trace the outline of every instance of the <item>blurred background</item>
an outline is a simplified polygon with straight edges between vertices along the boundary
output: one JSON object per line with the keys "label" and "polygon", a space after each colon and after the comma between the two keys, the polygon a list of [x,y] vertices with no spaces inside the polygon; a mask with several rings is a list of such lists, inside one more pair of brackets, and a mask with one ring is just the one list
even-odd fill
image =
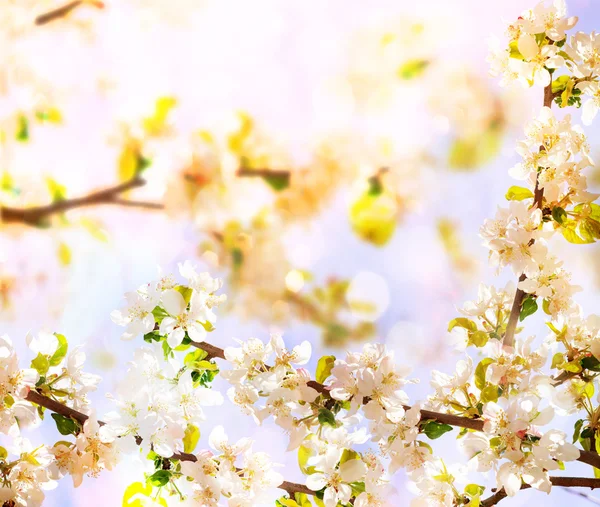
{"label": "blurred background", "polygon": [[[68,336],[71,346],[84,343],[90,371],[103,375],[102,387],[91,396],[100,416],[112,407],[104,395],[114,388],[140,340],[124,343],[108,314],[122,305],[122,294],[158,276],[158,267],[169,273],[187,258],[224,280],[228,301],[209,340],[222,348],[253,336],[266,340],[271,330],[281,330],[289,346],[308,339],[314,347],[312,367],[323,353],[341,355],[367,341],[385,342],[399,362],[412,365],[420,383],[409,388],[413,401],[427,396],[431,369],[452,370],[458,357],[445,328],[465,300],[475,298],[480,281],[503,286],[511,274],[495,279],[477,233],[484,219],[493,215],[511,182],[506,171],[516,162],[515,141],[542,104],[542,89],[504,89],[488,76],[487,41],[492,34],[502,38],[506,25],[534,2],[529,0],[478,1],[474,0],[316,1],[117,0],[74,2],[68,12],[50,19],[37,17],[68,4],[60,0],[3,0],[0,11],[0,206],[19,208],[46,205],[142,178],[146,184],[119,196],[134,203],[84,207],[29,223],[0,223],[0,333],[9,334],[28,362],[24,338],[28,332],[57,331]],[[116,469],[73,489],[68,477],[47,495],[47,506],[119,506],[125,486],[142,476],[129,458]],[[285,436],[270,424],[258,427],[227,402],[213,411],[202,429],[205,437],[216,424],[224,424],[232,437],[248,435],[284,467],[286,480],[301,479],[294,453],[285,453]],[[585,293],[584,309],[593,314],[600,298],[600,251],[593,245],[568,245],[558,241],[555,246]],[[600,29],[600,4],[591,0],[568,0],[569,14],[580,16],[578,30]],[[559,490],[548,498],[529,490],[503,503],[516,506],[539,500],[556,505],[579,499]],[[390,504],[403,507],[411,500],[401,471],[392,479],[398,493]],[[47,423],[29,436],[35,444],[59,439],[55,425]],[[455,442],[450,435],[436,446],[452,455]],[[598,128],[585,129],[597,156]],[[600,172],[588,176],[594,188],[600,183]]]}

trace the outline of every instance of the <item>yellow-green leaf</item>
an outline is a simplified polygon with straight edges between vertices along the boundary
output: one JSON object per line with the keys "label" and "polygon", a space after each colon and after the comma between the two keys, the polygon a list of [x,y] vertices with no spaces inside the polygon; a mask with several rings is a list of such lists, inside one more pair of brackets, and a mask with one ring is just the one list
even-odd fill
{"label": "yellow-green leaf", "polygon": [[60,262],[63,266],[67,266],[71,263],[72,257],[71,251],[69,247],[66,243],[62,242],[58,244],[58,250],[57,252],[58,258]]}
{"label": "yellow-green leaf", "polygon": [[316,370],[316,376],[315,374],[316,381],[322,384],[329,376],[334,365],[335,360],[335,356],[331,355],[327,356],[324,356],[319,359]]}
{"label": "yellow-green leaf", "polygon": [[188,424],[185,431],[183,439],[184,449],[184,453],[192,453],[194,450],[200,438],[200,431],[198,427],[192,424]]}
{"label": "yellow-green leaf", "polygon": [[529,198],[533,198],[534,196],[533,192],[529,189],[524,187],[516,186],[511,186],[508,190],[505,196],[506,200],[515,200],[520,201]]}

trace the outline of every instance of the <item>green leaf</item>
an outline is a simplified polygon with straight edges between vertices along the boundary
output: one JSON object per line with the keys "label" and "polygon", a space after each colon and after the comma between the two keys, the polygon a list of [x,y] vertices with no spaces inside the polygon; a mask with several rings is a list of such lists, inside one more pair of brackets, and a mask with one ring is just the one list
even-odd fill
{"label": "green leaf", "polygon": [[538,307],[536,300],[532,295],[528,295],[524,301],[523,301],[519,317],[519,321],[523,321],[527,317],[531,315],[537,311]]}
{"label": "green leaf", "polygon": [[332,427],[337,427],[337,423],[335,419],[335,415],[329,410],[325,408],[320,408],[318,412],[318,420],[321,425],[328,425]]}
{"label": "green leaf", "polygon": [[426,436],[431,439],[436,439],[440,437],[446,433],[452,431],[453,427],[447,424],[436,422],[438,421],[429,421],[423,425],[422,429]]}
{"label": "green leaf", "polygon": [[561,207],[557,206],[552,209],[552,216],[554,220],[560,224],[564,224],[563,223],[567,218],[567,214],[565,210]]}
{"label": "green leaf", "polygon": [[169,483],[171,476],[171,472],[167,470],[159,470],[150,475],[147,479],[148,483],[155,487],[160,487],[164,486]]}
{"label": "green leaf", "polygon": [[52,413],[51,415],[55,422],[58,430],[61,435],[77,435],[81,430],[79,423],[72,419],[56,413]]}
{"label": "green leaf", "polygon": [[45,375],[48,371],[50,364],[47,356],[38,353],[38,355],[33,359],[31,363],[31,367],[35,369],[41,375]]}
{"label": "green leaf", "polygon": [[597,358],[593,356],[588,356],[590,357],[586,357],[581,360],[581,366],[586,369],[597,372],[600,372],[600,362]]}
{"label": "green leaf", "polygon": [[200,431],[198,427],[192,424],[188,424],[185,431],[183,439],[184,449],[184,453],[192,453],[196,447],[197,444],[200,438]]}
{"label": "green leaf", "polygon": [[66,356],[68,349],[68,342],[65,336],[58,333],[54,333],[54,334],[58,341],[58,346],[56,350],[49,360],[49,366],[58,366]]}
{"label": "green leaf", "polygon": [[324,356],[319,359],[316,370],[316,376],[315,374],[316,381],[322,384],[330,375],[336,359],[334,355],[327,355],[329,356]]}
{"label": "green leaf", "polygon": [[524,187],[516,186],[511,186],[508,190],[505,196],[506,199],[509,200],[521,201],[525,199],[531,198],[535,197],[533,193],[530,189]]}
{"label": "green leaf", "polygon": [[397,73],[399,78],[405,80],[410,80],[422,75],[431,62],[425,59],[411,59],[402,64],[398,69]]}
{"label": "green leaf", "polygon": [[476,387],[481,390],[485,389],[486,383],[486,372],[489,365],[495,362],[493,358],[485,358],[476,366],[474,378]]}

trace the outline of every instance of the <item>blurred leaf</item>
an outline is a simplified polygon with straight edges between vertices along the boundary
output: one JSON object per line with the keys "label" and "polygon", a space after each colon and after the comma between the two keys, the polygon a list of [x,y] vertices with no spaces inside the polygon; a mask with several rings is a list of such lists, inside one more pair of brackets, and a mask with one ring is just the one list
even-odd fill
{"label": "blurred leaf", "polygon": [[63,266],[67,266],[71,263],[72,257],[71,251],[69,247],[66,243],[62,242],[58,245],[57,255],[60,262]]}
{"label": "blurred leaf", "polygon": [[459,138],[455,140],[451,146],[448,158],[448,164],[451,169],[460,170],[474,170],[484,165],[492,160],[498,153],[502,145],[503,129],[493,122],[489,127],[478,135],[467,138]]}
{"label": "blurred leaf", "polygon": [[46,122],[56,124],[62,123],[62,114],[58,109],[54,107],[50,107],[50,108],[39,110],[35,113],[37,119],[41,122]]}
{"label": "blurred leaf", "polygon": [[21,114],[17,119],[17,131],[16,129],[15,139],[20,142],[27,142],[30,138],[29,125],[29,121],[25,115]]}
{"label": "blurred leaf", "polygon": [[409,80],[413,79],[422,75],[426,69],[431,63],[427,60],[423,59],[411,59],[402,64],[398,69],[397,74],[399,78],[405,80]]}
{"label": "blurred leaf", "polygon": [[83,227],[96,239],[103,242],[108,242],[108,236],[105,230],[102,228],[100,223],[91,219],[83,217],[80,222]]}
{"label": "blurred leaf", "polygon": [[150,136],[158,136],[164,133],[167,126],[168,115],[177,104],[177,100],[173,97],[167,96],[158,98],[156,101],[153,115],[143,120],[143,127],[146,133]]}
{"label": "blurred leaf", "polygon": [[377,246],[383,246],[389,242],[395,231],[397,224],[397,205],[393,197],[384,193],[376,195],[366,192],[350,207],[350,220],[353,230],[360,238],[369,242]]}

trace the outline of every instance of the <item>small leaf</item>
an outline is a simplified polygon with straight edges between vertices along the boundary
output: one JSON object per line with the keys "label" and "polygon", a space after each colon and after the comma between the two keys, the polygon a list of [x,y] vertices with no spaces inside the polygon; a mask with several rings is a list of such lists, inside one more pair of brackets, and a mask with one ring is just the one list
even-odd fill
{"label": "small leaf", "polygon": [[268,185],[275,191],[280,191],[285,189],[289,187],[290,183],[290,172],[286,173],[265,175],[264,174],[263,178]]}
{"label": "small leaf", "polygon": [[31,362],[31,367],[35,369],[40,375],[44,375],[47,373],[50,366],[48,357],[39,353]]}
{"label": "small leaf", "polygon": [[66,200],[66,187],[58,182],[52,178],[47,177],[46,182],[47,186],[52,198],[52,202],[60,202]]}
{"label": "small leaf", "polygon": [[530,189],[524,187],[516,186],[511,186],[508,190],[505,196],[506,200],[512,200],[521,201],[525,199],[531,198],[535,197],[533,193]]}
{"label": "small leaf", "polygon": [[63,266],[67,266],[71,263],[72,257],[71,251],[68,245],[64,242],[60,242],[58,246],[57,253],[58,258],[60,262]]}
{"label": "small leaf", "polygon": [[56,413],[52,413],[51,416],[55,420],[57,428],[61,435],[76,435],[80,432],[81,428],[79,424],[74,420],[70,418]]}
{"label": "small leaf", "polygon": [[26,142],[30,139],[29,126],[29,122],[26,115],[20,114],[17,120],[17,130],[15,135],[15,139],[20,142]]}
{"label": "small leaf", "polygon": [[140,482],[136,482],[129,485],[126,489],[123,496],[122,507],[143,507],[143,504],[139,497],[145,497],[149,498],[152,493],[152,487],[149,485],[145,485]]}
{"label": "small leaf", "polygon": [[164,486],[169,483],[171,476],[171,472],[167,470],[159,470],[150,475],[147,479],[148,483],[155,487],[160,487]]}
{"label": "small leaf", "polygon": [[200,431],[198,427],[192,424],[188,424],[185,431],[183,439],[184,449],[184,453],[192,453],[196,447],[197,444],[200,438]]}
{"label": "small leaf", "polygon": [[322,384],[330,375],[336,359],[332,354],[328,356],[324,356],[319,359],[316,370],[316,376],[315,374],[316,381]]}
{"label": "small leaf", "polygon": [[462,317],[451,320],[448,326],[448,332],[452,331],[456,327],[460,327],[466,329],[471,332],[477,331],[477,324],[473,321],[469,319]]}
{"label": "small leaf", "polygon": [[527,317],[531,315],[537,311],[538,305],[535,298],[530,295],[529,294],[523,302],[520,313],[519,317],[519,321],[523,321]]}
{"label": "small leaf", "polygon": [[558,206],[557,206],[552,209],[552,216],[554,220],[560,224],[564,224],[562,223],[567,219],[567,215],[566,211],[562,208]]}
{"label": "small leaf", "polygon": [[489,365],[495,362],[492,358],[484,358],[477,366],[475,370],[475,374],[474,378],[476,387],[481,390],[485,389],[486,381],[486,372]]}
{"label": "small leaf", "polygon": [[328,425],[332,427],[337,427],[337,423],[335,419],[335,415],[329,410],[325,408],[320,408],[318,412],[318,420],[321,425]]}
{"label": "small leaf", "polygon": [[54,333],[54,334],[58,341],[58,345],[56,350],[52,356],[50,357],[49,362],[50,366],[58,366],[66,356],[68,349],[68,342],[65,336],[58,333]]}
{"label": "small leaf", "polygon": [[422,59],[411,59],[402,64],[398,69],[397,73],[399,78],[405,80],[410,80],[422,75],[430,63],[428,60]]}
{"label": "small leaf", "polygon": [[442,423],[435,421],[429,421],[423,425],[422,429],[426,436],[431,439],[436,439],[440,437],[444,434],[453,430],[452,426]]}

